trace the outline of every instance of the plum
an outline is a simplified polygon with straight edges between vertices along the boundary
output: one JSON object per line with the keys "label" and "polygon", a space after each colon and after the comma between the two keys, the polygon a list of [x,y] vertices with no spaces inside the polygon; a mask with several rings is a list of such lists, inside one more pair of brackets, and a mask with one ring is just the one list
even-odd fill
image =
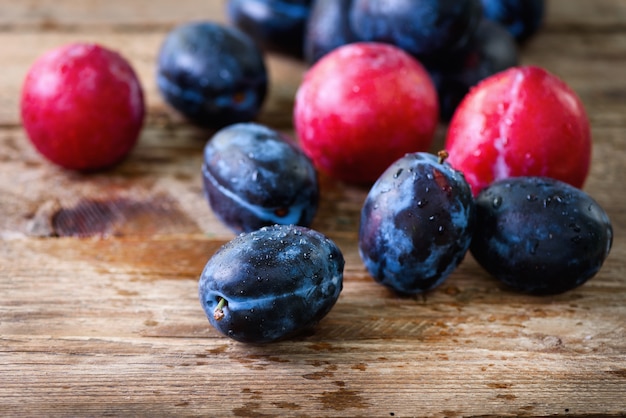
{"label": "plum", "polygon": [[475,230],[470,250],[477,262],[493,276],[515,290],[535,294],[558,294],[580,286],[594,276],[600,269],[611,249],[613,237],[611,222],[603,208],[585,192],[566,183],[550,178],[530,176],[521,176],[497,181],[481,191],[476,198],[477,217]]}
{"label": "plum", "polygon": [[145,113],[144,95],[139,79],[128,61],[118,53],[98,44],[88,43],[71,43],[48,51],[38,58],[28,71],[22,87],[20,106],[22,122],[29,139],[38,151],[48,160],[64,168],[83,171],[103,169],[118,163],[127,156],[137,143],[143,124]]}
{"label": "plum", "polygon": [[449,163],[457,169],[463,171],[475,195],[495,180],[517,176],[545,176],[564,181],[576,187],[582,187],[589,171],[591,158],[591,132],[589,120],[583,104],[572,88],[555,75],[538,66],[516,66],[488,77],[482,81],[467,94],[457,108],[450,122],[445,142],[445,148],[450,153]]}
{"label": "plum", "polygon": [[192,122],[200,126],[216,129],[235,123],[252,121],[259,113],[266,97],[268,86],[268,75],[263,53],[255,42],[246,34],[239,29],[212,22],[198,21],[181,24],[171,30],[166,36],[160,48],[157,63],[157,85],[166,102]]}
{"label": "plum", "polygon": [[207,142],[204,151],[204,162],[202,168],[204,190],[209,203],[215,215],[235,232],[248,232],[266,226],[277,224],[296,224],[309,227],[317,210],[319,198],[319,189],[316,171],[312,163],[292,139],[266,126],[255,123],[239,123],[222,128]]}
{"label": "plum", "polygon": [[545,12],[545,0],[481,0],[483,8],[483,13],[486,18],[499,23],[503,25],[516,40],[520,43],[524,42],[532,37],[540,28],[542,24]]}
{"label": "plum", "polygon": [[352,29],[360,41],[388,42],[401,48],[416,57],[420,57],[440,53],[453,51],[464,45],[475,29],[482,16],[482,9],[480,0],[352,0],[350,15],[350,21]]}
{"label": "plum", "polygon": [[331,240],[319,232],[308,228],[292,225],[275,225],[239,235],[219,249],[208,261],[199,279],[199,299],[209,321],[219,332],[237,341],[251,343],[267,343],[291,337],[315,325],[328,314],[337,301],[343,286],[343,271],[345,262],[339,247]]}
{"label": "plum", "polygon": [[475,216],[474,200],[469,186],[461,173],[445,162],[447,154],[444,150],[439,156],[421,152],[407,154],[392,164],[380,177],[370,190],[362,207],[359,231],[359,253],[367,269],[375,280],[401,294],[416,294],[430,290],[441,284],[462,261],[469,247],[474,228]]}
{"label": "plum", "polygon": [[311,65],[318,61],[321,57],[336,48],[349,43],[355,42],[359,40],[350,26],[350,13],[352,0],[315,0],[312,6],[306,28],[304,42],[304,57],[307,63]]}
{"label": "plum", "polygon": [[392,45],[374,42],[356,42],[339,47],[324,56],[308,70],[296,94],[294,110],[294,125],[304,151],[311,158],[318,169],[341,181],[371,185],[392,162],[408,152],[425,151],[431,146],[438,121],[438,103],[436,90],[428,73],[418,61],[401,49]]}
{"label": "plum", "polygon": [[245,32],[265,50],[279,53],[298,58],[303,58],[304,34],[311,7],[312,0],[228,0],[227,5],[227,13],[230,23]]}

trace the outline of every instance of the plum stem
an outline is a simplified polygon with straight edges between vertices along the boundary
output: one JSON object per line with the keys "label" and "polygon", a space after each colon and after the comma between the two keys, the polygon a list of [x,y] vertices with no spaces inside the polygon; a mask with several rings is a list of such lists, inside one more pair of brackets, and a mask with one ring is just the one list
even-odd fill
{"label": "plum stem", "polygon": [[445,150],[442,150],[438,151],[437,155],[439,159],[438,160],[439,164],[441,164],[449,157],[449,153]]}
{"label": "plum stem", "polygon": [[227,305],[227,300],[222,297],[220,297],[218,304],[215,309],[213,314],[214,320],[219,321],[224,318],[225,315],[223,311],[223,307]]}

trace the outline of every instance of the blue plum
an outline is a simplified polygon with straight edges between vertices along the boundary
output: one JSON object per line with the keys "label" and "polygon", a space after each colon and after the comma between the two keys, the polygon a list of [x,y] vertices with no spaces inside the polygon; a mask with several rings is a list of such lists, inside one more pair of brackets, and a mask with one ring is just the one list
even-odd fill
{"label": "blue plum", "polygon": [[545,0],[482,0],[483,12],[485,17],[491,20],[501,23],[511,34],[519,42],[524,42],[534,35],[540,28],[543,21],[545,10]]}
{"label": "blue plum", "polygon": [[311,161],[291,139],[268,127],[255,123],[239,123],[222,128],[207,142],[204,151],[204,162],[202,168],[204,190],[209,203],[215,215],[235,232],[249,232],[265,226],[276,224],[297,224],[309,227],[317,211],[319,196],[317,173]]}
{"label": "blue plum", "polygon": [[440,114],[443,121],[449,121],[461,101],[471,88],[487,77],[519,64],[519,51],[515,40],[504,27],[498,23],[483,18],[466,46],[461,49],[455,54],[445,54],[425,63],[437,88],[440,107]]}
{"label": "blue plum", "polygon": [[419,152],[406,155],[395,162],[383,173],[370,190],[362,208],[359,233],[359,252],[366,267],[375,280],[401,294],[415,294],[427,291],[441,284],[462,261],[469,247],[474,226],[475,214],[474,201],[471,190],[462,173],[453,169],[445,160],[445,151],[438,157],[427,153]]}
{"label": "blue plum", "polygon": [[266,343],[295,336],[300,332],[315,325],[330,312],[339,297],[343,284],[344,257],[334,242],[315,230],[293,225],[275,225],[237,236],[218,250],[208,261],[199,279],[199,299],[209,321],[219,332],[238,341],[252,343]]}
{"label": "blue plum", "polygon": [[261,45],[263,49],[299,58],[303,57],[304,34],[311,7],[312,0],[229,0],[227,4],[227,14],[230,22],[246,33]]}
{"label": "blue plum", "polygon": [[550,178],[520,176],[497,181],[481,191],[476,198],[477,216],[476,230],[470,249],[477,262],[493,276],[515,290],[533,294],[557,294],[570,290],[583,284],[598,272],[612,247],[613,233],[609,217],[596,201],[583,191],[564,182]]}
{"label": "blue plum", "polygon": [[159,51],[157,65],[157,85],[166,102],[191,121],[201,126],[217,129],[233,123],[251,121],[258,115],[264,102],[268,87],[268,75],[262,51],[250,37],[238,29],[211,22],[191,22],[177,26],[168,33]]}
{"label": "blue plum", "polygon": [[480,0],[352,0],[350,15],[351,28],[361,41],[374,41],[391,43],[418,57],[454,50],[465,44],[475,29],[482,16],[482,9]]}
{"label": "blue plum", "polygon": [[304,57],[307,63],[311,65],[318,61],[323,55],[340,46],[357,41],[358,39],[351,28],[350,23],[350,13],[352,0],[316,0],[312,6],[305,33],[304,53]]}

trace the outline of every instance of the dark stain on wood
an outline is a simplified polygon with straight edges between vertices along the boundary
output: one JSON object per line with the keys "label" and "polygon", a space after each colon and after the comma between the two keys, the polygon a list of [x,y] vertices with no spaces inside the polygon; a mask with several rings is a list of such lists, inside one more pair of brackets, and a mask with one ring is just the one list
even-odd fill
{"label": "dark stain on wood", "polygon": [[301,409],[301,406],[295,403],[291,402],[273,402],[272,404],[281,409],[290,410],[296,410]]}
{"label": "dark stain on wood", "polygon": [[138,199],[121,198],[106,200],[83,199],[71,207],[62,207],[52,215],[52,228],[55,236],[66,237],[77,237],[82,238],[95,236],[100,237],[113,236],[122,236],[136,233],[143,234],[153,234],[160,231],[169,229],[181,232],[193,232],[195,225],[179,208],[176,202],[167,196],[161,194],[150,197],[144,200]]}
{"label": "dark stain on wood", "polygon": [[321,395],[321,401],[324,406],[324,409],[331,409],[339,411],[353,408],[362,409],[367,408],[369,403],[362,397],[360,393],[354,390],[347,389],[343,387],[336,391],[324,391]]}
{"label": "dark stain on wood", "polygon": [[331,372],[326,370],[322,371],[310,373],[309,373],[302,375],[302,377],[308,380],[321,380],[327,378],[333,377],[335,375]]}
{"label": "dark stain on wood", "polygon": [[611,370],[607,371],[607,373],[613,376],[622,378],[626,378],[626,369],[618,369],[614,370]]}
{"label": "dark stain on wood", "polygon": [[490,388],[497,389],[507,389],[512,387],[512,384],[508,383],[489,383],[486,385]]}
{"label": "dark stain on wood", "polygon": [[365,371],[367,369],[367,365],[364,363],[359,363],[354,365],[353,364],[352,369],[363,371]]}
{"label": "dark stain on wood", "polygon": [[[216,348],[209,349],[206,351],[212,355],[216,355],[224,353],[228,348],[228,345],[222,345],[215,347]],[[201,356],[199,353],[197,356]]]}
{"label": "dark stain on wood", "polygon": [[239,417],[255,417],[253,418],[262,417],[268,417],[273,415],[264,414],[258,411],[259,408],[261,408],[261,403],[257,402],[249,402],[238,408],[234,408],[232,411],[233,415]]}

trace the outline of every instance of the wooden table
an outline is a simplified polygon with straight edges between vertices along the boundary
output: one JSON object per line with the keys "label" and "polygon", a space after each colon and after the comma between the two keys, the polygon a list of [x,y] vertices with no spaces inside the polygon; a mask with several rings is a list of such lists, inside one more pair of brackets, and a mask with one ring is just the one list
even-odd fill
{"label": "wooden table", "polygon": [[[626,201],[623,166],[626,162],[626,2],[619,0],[550,0],[544,30],[522,50],[522,63],[541,65],[562,78],[579,93],[590,115],[594,138],[592,171],[584,188],[606,209],[614,224],[614,249],[598,275],[584,286],[559,296],[533,297],[512,293],[495,282],[469,256],[445,284],[424,297],[400,298],[372,282],[357,253],[357,230],[360,207],[367,191],[322,178],[322,205],[313,226],[338,242],[347,260],[343,293],[331,313],[312,331],[296,339],[265,346],[244,345],[225,338],[210,327],[198,302],[197,281],[205,262],[219,246],[234,236],[214,218],[203,197],[200,178],[201,153],[210,133],[192,127],[165,106],[154,85],[155,54],[167,31],[175,24],[192,19],[224,20],[223,1],[191,0],[166,1],[0,0],[0,416],[278,416],[495,416],[516,415],[614,416],[626,413]],[[44,161],[28,142],[19,122],[18,104],[21,81],[35,58],[52,47],[78,40],[99,42],[124,54],[137,70],[145,89],[149,114],[138,146],[124,163],[108,171],[87,175],[64,171]],[[293,97],[305,67],[300,62],[269,55],[272,87],[260,121],[290,133]],[[440,147],[446,126],[440,126],[436,147]]]}

